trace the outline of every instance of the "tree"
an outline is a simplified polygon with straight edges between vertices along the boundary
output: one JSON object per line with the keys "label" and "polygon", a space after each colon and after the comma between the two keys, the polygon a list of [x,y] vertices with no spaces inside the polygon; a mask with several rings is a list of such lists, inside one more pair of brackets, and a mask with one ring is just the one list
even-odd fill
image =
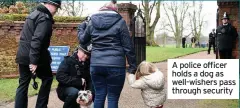
{"label": "tree", "polygon": [[59,11],[58,11],[57,15],[60,16],[65,16],[63,15],[72,16],[82,16],[82,13],[84,9],[84,7],[83,9],[84,5],[81,1],[77,0],[67,0],[63,2],[62,3],[62,7],[61,5],[62,9]]}
{"label": "tree", "polygon": [[187,15],[186,15],[189,8],[189,4],[188,3],[183,1],[179,2],[174,1],[169,3],[164,3],[163,6],[168,22],[169,23],[165,25],[168,27],[167,31],[173,33],[175,41],[176,41],[176,47],[179,48],[180,48],[181,44],[181,40],[183,35],[183,33],[186,28],[184,26],[184,21]]}
{"label": "tree", "polygon": [[199,2],[199,5],[196,5],[195,1],[193,1],[193,8],[194,8],[192,12],[189,12],[190,23],[191,31],[192,35],[196,38],[196,42],[199,42],[200,40],[200,38],[202,31],[203,26],[205,21],[204,20],[204,16],[202,14],[202,1]]}
{"label": "tree", "polygon": [[[153,46],[157,45],[154,39],[154,31],[157,23],[160,18],[160,0],[154,0],[152,4],[151,2],[150,4],[151,0],[142,0],[143,13],[145,18],[146,24],[146,36],[147,40],[146,41],[147,45]],[[151,17],[154,7],[156,10],[156,16],[152,24],[151,23]]]}

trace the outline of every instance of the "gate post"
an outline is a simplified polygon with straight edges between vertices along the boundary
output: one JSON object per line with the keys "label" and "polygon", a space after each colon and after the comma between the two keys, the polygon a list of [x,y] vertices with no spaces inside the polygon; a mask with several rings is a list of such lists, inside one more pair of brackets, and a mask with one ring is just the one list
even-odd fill
{"label": "gate post", "polygon": [[[133,19],[135,11],[137,10],[137,6],[131,3],[122,3],[118,4],[118,11],[119,13],[123,18],[125,20],[128,27],[129,33],[130,31],[130,35],[132,38],[132,34],[131,29],[132,29],[130,25],[131,23],[131,19]],[[128,62],[127,64],[127,60],[126,59],[126,64],[127,66],[125,67],[129,67]]]}

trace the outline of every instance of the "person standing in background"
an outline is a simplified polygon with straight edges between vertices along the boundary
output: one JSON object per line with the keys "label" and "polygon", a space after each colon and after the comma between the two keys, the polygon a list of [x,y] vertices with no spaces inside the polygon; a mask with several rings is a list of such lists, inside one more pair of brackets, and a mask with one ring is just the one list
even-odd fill
{"label": "person standing in background", "polygon": [[183,37],[182,40],[182,48],[185,48],[186,38],[187,37]]}
{"label": "person standing in background", "polygon": [[212,29],[212,31],[209,35],[209,42],[208,46],[209,46],[208,50],[208,54],[210,54],[211,48],[213,45],[213,49],[214,55],[216,51],[215,48],[215,38],[216,36],[215,29]]}
{"label": "person standing in background", "polygon": [[31,78],[31,77],[36,75],[38,77],[42,80],[42,83],[39,91],[37,100],[36,104],[36,108],[47,108],[48,100],[53,78],[51,67],[50,65],[52,60],[51,61],[51,56],[49,51],[48,50],[49,44],[50,46],[50,41],[52,34],[52,26],[54,23],[53,17],[61,5],[61,1],[59,0],[46,0],[42,2],[44,3],[37,6],[37,7],[35,11],[34,11],[27,17],[22,30],[17,53],[16,58],[16,63],[18,63],[20,77],[19,75],[19,85],[16,91],[15,104],[15,108],[27,108],[28,104],[28,89]]}

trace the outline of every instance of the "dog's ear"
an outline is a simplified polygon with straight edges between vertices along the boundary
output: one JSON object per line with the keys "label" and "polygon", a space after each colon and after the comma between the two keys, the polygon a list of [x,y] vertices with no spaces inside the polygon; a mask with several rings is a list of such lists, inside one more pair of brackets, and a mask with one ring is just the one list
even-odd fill
{"label": "dog's ear", "polygon": [[88,92],[86,93],[91,94],[91,91],[89,90],[86,91]]}

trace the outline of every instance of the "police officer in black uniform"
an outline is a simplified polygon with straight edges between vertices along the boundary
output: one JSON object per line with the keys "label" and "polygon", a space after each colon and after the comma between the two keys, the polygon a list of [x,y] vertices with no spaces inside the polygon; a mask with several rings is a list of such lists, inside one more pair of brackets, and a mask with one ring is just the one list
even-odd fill
{"label": "police officer in black uniform", "polygon": [[236,40],[238,36],[236,28],[229,23],[229,17],[227,13],[225,11],[222,19],[223,24],[217,27],[217,32],[216,30],[217,38],[218,49],[219,51],[220,59],[231,59],[232,57],[232,50],[235,48]]}
{"label": "police officer in black uniform", "polygon": [[213,45],[213,49],[214,55],[216,50],[215,49],[215,38],[216,36],[215,29],[212,29],[212,31],[209,35],[209,43],[208,54],[210,54],[211,48]]}
{"label": "police officer in black uniform", "polygon": [[61,1],[59,0],[45,0],[41,5],[37,6],[35,10],[27,17],[22,30],[20,38],[19,45],[16,57],[16,63],[18,64],[19,68],[19,85],[16,92],[15,103],[15,108],[27,108],[28,102],[28,89],[31,78],[33,74],[40,78],[42,81],[42,83],[39,91],[37,100],[36,104],[36,108],[47,108],[48,100],[52,82],[53,78],[52,72],[50,64],[51,64],[51,58],[50,53],[48,50],[49,44],[50,46],[50,41],[52,34],[52,26],[54,23],[53,17],[61,5]]}
{"label": "police officer in black uniform", "polygon": [[[91,90],[94,97],[94,89],[93,91],[90,75],[90,60],[89,58],[91,49],[91,45],[90,43],[85,45],[80,45],[77,49],[72,55],[73,56],[66,56],[59,66],[56,76],[56,78],[59,83],[57,89],[57,94],[60,100],[62,100],[64,103],[63,108],[79,108],[79,104],[76,101],[76,100],[78,96],[78,91],[86,89],[87,90]],[[93,96],[92,99],[94,98]]]}

